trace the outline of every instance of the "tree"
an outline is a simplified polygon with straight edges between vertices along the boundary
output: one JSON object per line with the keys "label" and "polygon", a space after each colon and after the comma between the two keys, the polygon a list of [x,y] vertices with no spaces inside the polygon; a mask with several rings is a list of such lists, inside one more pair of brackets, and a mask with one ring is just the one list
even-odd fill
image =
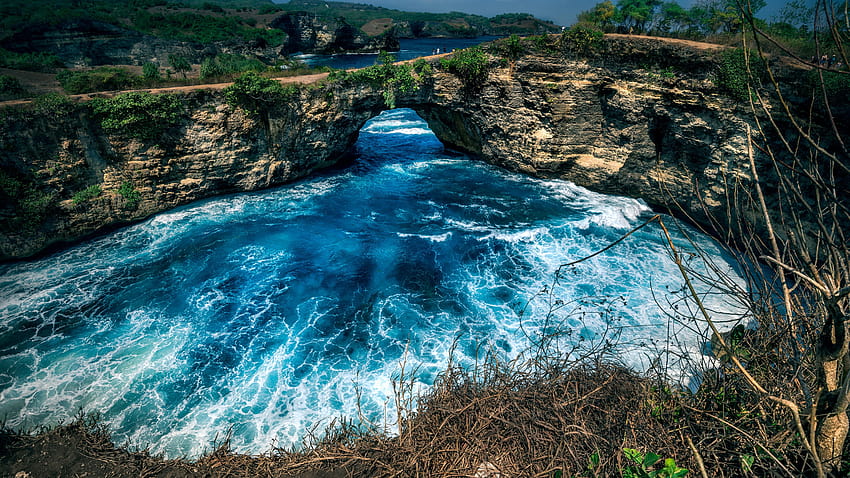
{"label": "tree", "polygon": [[[732,230],[736,247],[745,252],[751,264],[761,263],[773,271],[762,279],[756,292],[743,294],[752,316],[770,338],[769,366],[759,369],[755,359],[745,360],[727,344],[722,347],[733,357],[734,367],[752,390],[790,418],[784,432],[800,443],[808,456],[800,471],[821,476],[846,476],[847,439],[850,432],[850,210],[850,158],[848,130],[837,125],[846,124],[848,112],[842,108],[850,91],[850,73],[816,66],[808,72],[809,84],[805,88],[780,82],[768,67],[765,77],[770,87],[760,89],[750,73],[745,97],[753,116],[754,129],[750,137],[750,179],[737,185],[729,217],[717,217],[718,224],[727,224]],[[747,31],[741,37],[745,74],[769,64],[764,47],[779,42],[761,29],[749,11],[738,11],[739,26]],[[816,44],[831,40],[846,63],[846,28],[829,8],[822,8],[826,26],[815,34]],[[723,9],[730,14],[728,2]]]}
{"label": "tree", "polygon": [[168,61],[172,68],[176,71],[181,73],[184,79],[186,79],[186,72],[191,70],[191,65],[186,58],[180,55],[174,54],[168,54]]}
{"label": "tree", "polygon": [[667,2],[661,5],[660,18],[657,28],[664,33],[676,33],[687,27],[688,23],[688,12],[676,2]]}
{"label": "tree", "polygon": [[618,9],[621,19],[622,28],[632,31],[645,33],[650,29],[653,22],[656,8],[661,5],[661,0],[618,0]]}
{"label": "tree", "polygon": [[605,31],[610,30],[618,12],[611,0],[606,0],[597,4],[590,10],[582,12],[578,15],[578,23],[590,24]]}

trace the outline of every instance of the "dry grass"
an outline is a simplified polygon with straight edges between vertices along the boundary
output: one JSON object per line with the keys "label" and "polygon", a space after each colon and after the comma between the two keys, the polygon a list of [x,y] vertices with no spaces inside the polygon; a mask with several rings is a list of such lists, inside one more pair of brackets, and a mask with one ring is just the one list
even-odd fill
{"label": "dry grass", "polygon": [[[696,395],[674,390],[619,366],[600,362],[561,362],[539,359],[521,364],[487,360],[471,372],[454,366],[445,371],[425,396],[412,397],[404,380],[395,383],[400,409],[400,433],[395,437],[348,422],[338,422],[301,450],[275,449],[260,455],[245,455],[232,452],[227,439],[214,445],[214,451],[196,461],[158,459],[143,451],[132,452],[113,446],[99,420],[82,417],[72,424],[28,436],[7,432],[0,439],[0,474],[12,476],[19,470],[48,470],[57,457],[78,454],[80,459],[63,464],[65,470],[109,470],[111,476],[344,477],[588,477],[619,476],[631,464],[624,456],[623,447],[653,452],[691,470],[690,476],[700,476],[697,454],[703,459],[707,477],[742,476],[741,459],[753,455],[756,476],[796,476],[805,468],[804,454],[788,432],[788,418],[764,405],[735,374],[717,370],[707,372],[705,385]],[[598,466],[588,466],[592,455],[599,456]]]}

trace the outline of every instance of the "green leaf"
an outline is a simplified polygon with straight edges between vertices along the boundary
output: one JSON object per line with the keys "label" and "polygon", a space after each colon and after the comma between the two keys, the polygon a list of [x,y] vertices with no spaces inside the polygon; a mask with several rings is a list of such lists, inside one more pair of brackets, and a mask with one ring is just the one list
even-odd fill
{"label": "green leaf", "polygon": [[656,464],[661,458],[660,456],[652,452],[648,452],[644,457],[642,464],[643,468],[649,468]]}
{"label": "green leaf", "polygon": [[744,454],[739,456],[741,464],[742,471],[747,472],[752,472],[752,467],[755,461],[755,456],[748,454]]}
{"label": "green leaf", "polygon": [[639,465],[642,465],[644,459],[642,454],[636,449],[624,448],[623,451],[626,457],[634,462]]}

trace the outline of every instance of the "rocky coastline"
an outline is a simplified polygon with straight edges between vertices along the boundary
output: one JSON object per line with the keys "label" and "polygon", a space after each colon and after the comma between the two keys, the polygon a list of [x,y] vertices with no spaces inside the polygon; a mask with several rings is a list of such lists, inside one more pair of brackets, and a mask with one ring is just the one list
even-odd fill
{"label": "rocky coastline", "polygon": [[[748,182],[747,127],[752,124],[749,112],[722,93],[711,80],[717,47],[658,39],[608,36],[601,54],[587,59],[576,55],[528,53],[509,63],[492,54],[490,75],[473,93],[457,77],[437,67],[432,77],[415,92],[398,95],[397,106],[415,109],[443,143],[497,165],[536,176],[563,178],[597,191],[642,198],[653,206],[684,211],[698,222],[725,209],[730,186]],[[14,260],[33,256],[53,245],[67,243],[209,196],[271,187],[294,181],[320,168],[333,165],[348,152],[363,124],[386,108],[381,91],[373,86],[325,82],[299,88],[295,97],[261,118],[228,104],[220,91],[194,91],[181,96],[184,107],[181,122],[153,140],[130,139],[103,131],[86,108],[78,107],[63,115],[5,111],[0,133],[0,162],[7,178],[51,198],[50,206],[33,215],[24,199],[6,202],[1,211],[0,260]],[[96,185],[103,193],[83,202],[73,200],[75,193]],[[132,202],[118,191],[127,182],[140,196]]]}

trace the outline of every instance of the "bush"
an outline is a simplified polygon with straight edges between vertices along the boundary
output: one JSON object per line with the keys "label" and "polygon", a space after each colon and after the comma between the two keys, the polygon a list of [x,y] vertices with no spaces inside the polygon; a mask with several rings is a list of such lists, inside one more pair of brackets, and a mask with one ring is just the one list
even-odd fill
{"label": "bush", "polygon": [[57,79],[60,83],[63,89],[70,94],[78,94],[101,91],[123,90],[131,87],[138,81],[137,77],[127,70],[116,67],[101,67],[96,69],[88,71],[77,71],[63,70],[57,74]]}
{"label": "bush", "polygon": [[600,48],[604,34],[600,31],[581,24],[576,24],[564,33],[562,37],[568,50],[583,55],[589,55]]}
{"label": "bush", "polygon": [[72,200],[74,204],[79,204],[90,200],[100,196],[102,192],[102,189],[100,185],[91,185],[85,189],[74,194]]}
{"label": "bush", "polygon": [[511,36],[499,42],[500,51],[503,57],[513,62],[517,60],[524,52],[525,48],[522,43],[522,39],[514,33]]}
{"label": "bush", "polygon": [[[743,49],[737,48],[730,50],[726,50],[721,53],[718,67],[715,78],[716,85],[733,99],[743,102],[749,100],[749,85],[758,86],[766,75],[766,65],[759,55],[751,52],[747,55]],[[749,57],[749,71],[746,65]]]}
{"label": "bush", "polygon": [[270,107],[282,103],[288,99],[297,91],[297,87],[293,85],[284,87],[280,82],[260,75],[254,72],[247,72],[236,79],[233,84],[224,89],[225,98],[228,104],[242,108],[252,115],[256,115],[266,111]]}
{"label": "bush", "polygon": [[0,100],[8,100],[21,98],[27,96],[27,92],[18,79],[7,75],[0,75]]}
{"label": "bush", "polygon": [[182,115],[182,102],[175,95],[156,95],[144,92],[131,92],[107,99],[97,98],[88,103],[103,129],[109,132],[140,139],[152,139],[158,137],[167,129],[178,123]]}
{"label": "bush", "polygon": [[817,91],[816,96],[822,101],[824,97],[820,94],[821,88],[831,102],[845,100],[850,94],[850,76],[845,72],[827,71],[823,71],[819,74],[818,70],[810,70],[808,74],[807,81],[808,90],[805,96],[808,96],[812,90]]}
{"label": "bush", "polygon": [[128,181],[123,181],[117,192],[125,199],[125,204],[127,208],[133,209],[137,207],[141,199],[141,193],[135,189],[133,185]]}
{"label": "bush", "polygon": [[202,63],[200,69],[200,78],[203,79],[220,77],[252,71],[255,72],[261,72],[267,69],[266,65],[258,59],[240,55],[228,54],[222,54],[215,57],[205,59]]}
{"label": "bush", "polygon": [[22,229],[26,231],[35,230],[41,223],[46,214],[54,207],[55,195],[51,193],[39,190],[32,178],[18,178],[10,176],[4,171],[0,169],[0,200],[4,203],[15,204],[16,215],[0,225],[0,229],[9,230]]}
{"label": "bush", "polygon": [[396,98],[397,92],[406,93],[416,91],[424,78],[431,75],[433,71],[428,63],[423,60],[412,63],[396,64],[395,57],[385,51],[381,51],[376,65],[357,70],[349,74],[345,72],[335,72],[329,77],[333,82],[344,79],[356,83],[366,84],[377,88],[381,88],[386,106],[391,109],[396,107]]}
{"label": "bush", "polygon": [[159,68],[157,64],[150,62],[148,62],[143,65],[143,78],[150,82],[157,82],[161,80],[161,76],[159,72]]}
{"label": "bush", "polygon": [[482,86],[487,77],[489,70],[489,61],[487,55],[481,47],[476,46],[454,52],[451,56],[442,58],[440,63],[442,68],[460,78],[465,88],[478,88]]}
{"label": "bush", "polygon": [[64,66],[60,59],[54,53],[21,53],[13,52],[0,48],[0,67],[30,71],[38,71],[49,72],[57,68]]}
{"label": "bush", "polygon": [[58,116],[66,115],[72,112],[76,108],[76,104],[68,96],[58,93],[49,93],[35,97],[33,101],[33,107],[36,113],[45,115]]}

